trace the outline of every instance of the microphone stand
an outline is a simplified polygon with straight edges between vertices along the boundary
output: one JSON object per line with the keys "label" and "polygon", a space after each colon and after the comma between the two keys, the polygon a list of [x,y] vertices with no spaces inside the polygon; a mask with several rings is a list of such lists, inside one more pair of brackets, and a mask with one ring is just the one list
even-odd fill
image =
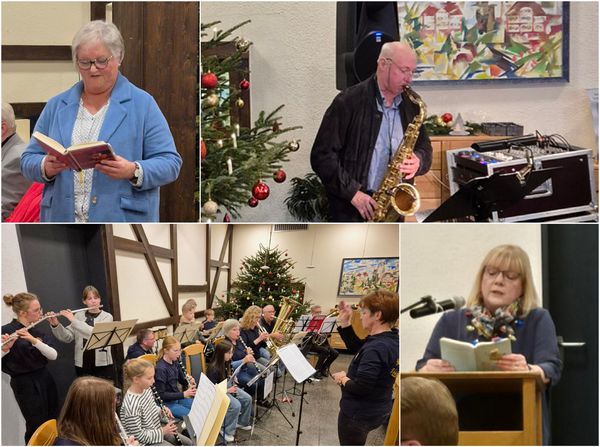
{"label": "microphone stand", "polygon": [[401,314],[406,312],[418,306],[423,305],[423,307],[427,307],[433,309],[431,310],[436,310],[437,306],[431,295],[427,295],[420,298],[420,300],[406,307],[400,311]]}

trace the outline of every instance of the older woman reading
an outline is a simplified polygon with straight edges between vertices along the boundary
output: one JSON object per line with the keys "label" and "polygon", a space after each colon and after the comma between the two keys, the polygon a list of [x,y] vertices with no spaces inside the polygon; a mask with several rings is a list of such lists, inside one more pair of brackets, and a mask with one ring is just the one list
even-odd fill
{"label": "older woman reading", "polygon": [[116,154],[116,158],[100,160],[93,168],[78,172],[71,170],[52,155],[47,155],[33,138],[21,158],[22,172],[27,178],[45,184],[41,207],[41,222],[119,222],[159,221],[159,188],[176,180],[182,163],[167,122],[154,99],[147,93],[130,83],[118,70],[124,56],[124,42],[119,30],[112,24],[93,20],[81,28],[74,37],[72,45],[73,60],[82,79],[68,90],[49,100],[36,125],[35,130],[57,141],[65,147],[99,140],[109,142]]}

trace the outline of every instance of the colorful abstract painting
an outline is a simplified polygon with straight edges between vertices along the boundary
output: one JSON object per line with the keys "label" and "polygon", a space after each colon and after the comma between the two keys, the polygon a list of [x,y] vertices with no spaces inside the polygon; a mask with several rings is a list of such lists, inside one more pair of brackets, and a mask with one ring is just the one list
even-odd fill
{"label": "colorful abstract painting", "polygon": [[338,296],[362,296],[371,292],[377,289],[382,289],[394,292],[398,291],[399,277],[399,258],[343,258],[339,285]]}
{"label": "colorful abstract painting", "polygon": [[431,81],[552,80],[568,80],[568,53],[569,7],[568,2],[398,2],[401,40],[409,42],[417,52],[417,69],[420,75],[414,82]]}

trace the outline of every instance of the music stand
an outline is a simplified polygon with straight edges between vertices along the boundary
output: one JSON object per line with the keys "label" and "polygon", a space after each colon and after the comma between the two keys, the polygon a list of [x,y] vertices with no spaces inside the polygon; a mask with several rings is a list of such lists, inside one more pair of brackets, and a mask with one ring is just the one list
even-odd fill
{"label": "music stand", "polygon": [[[88,350],[105,349],[112,345],[123,344],[131,332],[138,320],[137,319],[123,321],[103,322],[96,323],[93,327],[92,332],[83,349],[84,351]],[[114,376],[115,383],[117,383],[119,377],[115,362],[113,360]]]}
{"label": "music stand", "polygon": [[301,422],[305,391],[305,382],[317,372],[310,364],[295,344],[288,344],[277,350],[279,357],[296,382],[302,384],[300,408],[299,410],[296,442],[298,446],[301,433]]}
{"label": "music stand", "polygon": [[426,218],[423,222],[433,222],[470,216],[474,216],[476,222],[484,222],[489,220],[492,212],[502,210],[515,204],[551,177],[553,173],[558,167],[534,170],[529,173],[525,182],[521,182],[517,173],[495,173],[489,177],[474,178],[464,185],[454,194]]}
{"label": "music stand", "polygon": [[190,324],[179,325],[174,332],[173,335],[181,344],[188,343],[194,343],[194,336],[198,333],[202,323],[192,323]]}
{"label": "music stand", "polygon": [[[271,373],[276,377],[276,371],[271,371],[271,368],[276,367],[279,362],[279,357],[275,357],[266,367],[250,380],[247,382],[246,386],[250,386],[254,385],[257,381]],[[254,432],[255,425],[256,421],[262,419],[269,411],[273,407],[273,402],[271,405],[260,417],[257,417],[258,409],[258,383],[254,390],[254,414],[252,428],[250,435],[250,439]],[[277,407],[278,410],[291,427],[293,428],[293,426],[286,417],[278,406]],[[266,429],[262,427],[258,427],[267,432],[279,438],[279,435]],[[276,383],[276,379],[274,379],[274,384]],[[273,394],[275,397],[275,390]],[[263,394],[263,400],[265,397]],[[264,387],[263,390],[264,393]]]}

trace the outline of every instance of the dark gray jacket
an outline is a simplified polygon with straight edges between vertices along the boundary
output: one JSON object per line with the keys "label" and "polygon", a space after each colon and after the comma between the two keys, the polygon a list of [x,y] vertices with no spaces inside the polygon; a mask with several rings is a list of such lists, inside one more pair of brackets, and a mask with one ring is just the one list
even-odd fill
{"label": "dark gray jacket", "polygon": [[[356,208],[351,204],[351,200],[358,190],[365,192],[367,183],[369,169],[383,114],[377,110],[377,100],[378,90],[376,80],[374,76],[339,93],[325,113],[311,151],[311,166],[323,183],[327,192],[332,220],[343,222],[354,222],[363,220]],[[421,162],[417,175],[423,175],[431,168],[432,148],[423,126],[413,150]],[[410,101],[404,92],[399,110],[404,131],[418,113],[418,106]]]}

